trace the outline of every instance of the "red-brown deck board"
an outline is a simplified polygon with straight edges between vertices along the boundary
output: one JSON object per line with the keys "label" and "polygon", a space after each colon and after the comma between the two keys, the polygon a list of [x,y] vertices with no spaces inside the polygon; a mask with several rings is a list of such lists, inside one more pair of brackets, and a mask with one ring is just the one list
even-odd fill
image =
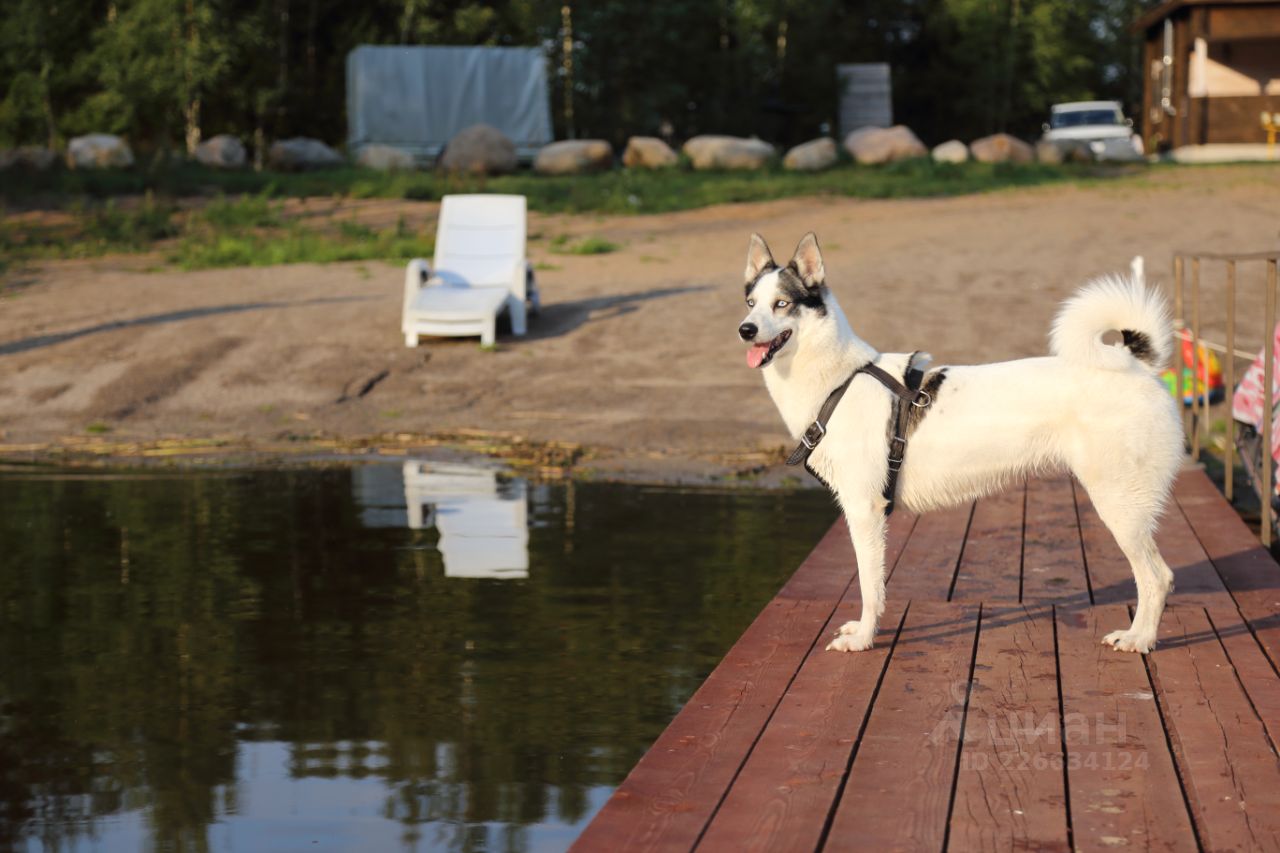
{"label": "red-brown deck board", "polygon": [[873,651],[849,654],[823,651],[835,628],[859,614],[855,559],[844,522],[837,523],[733,647],[576,841],[575,851],[922,850],[1213,850],[1280,849],[1280,568],[1200,470],[1181,474],[1156,539],[1176,578],[1156,652],[1144,657],[1102,647],[1100,637],[1128,623],[1135,596],[1132,572],[1080,486],[1065,479],[1035,480],[968,506],[915,518],[900,512],[890,521],[888,607]]}

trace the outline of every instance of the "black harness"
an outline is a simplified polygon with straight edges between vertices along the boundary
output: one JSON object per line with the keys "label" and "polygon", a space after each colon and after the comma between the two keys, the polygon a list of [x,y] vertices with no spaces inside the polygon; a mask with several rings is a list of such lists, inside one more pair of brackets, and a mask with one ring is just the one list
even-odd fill
{"label": "black harness", "polygon": [[802,433],[801,442],[787,459],[787,464],[793,466],[803,463],[807,471],[824,484],[829,485],[809,465],[809,457],[826,435],[826,425],[852,381],[861,373],[866,373],[878,381],[895,396],[895,407],[890,419],[890,432],[887,479],[883,494],[887,502],[884,515],[889,516],[894,509],[897,479],[905,454],[907,440],[906,433],[912,407],[924,409],[931,405],[932,399],[927,392],[919,390],[924,376],[924,371],[911,366],[917,354],[913,353],[909,360],[903,383],[874,363],[868,363],[855,370],[846,381],[833,390],[821,407],[817,419]]}

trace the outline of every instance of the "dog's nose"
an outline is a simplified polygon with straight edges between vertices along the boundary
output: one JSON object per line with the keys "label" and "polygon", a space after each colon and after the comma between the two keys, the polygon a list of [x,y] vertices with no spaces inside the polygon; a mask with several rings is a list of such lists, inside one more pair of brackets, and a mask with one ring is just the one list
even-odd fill
{"label": "dog's nose", "polygon": [[752,341],[756,336],[758,332],[758,328],[755,324],[747,322],[740,325],[739,330],[740,337],[745,341]]}

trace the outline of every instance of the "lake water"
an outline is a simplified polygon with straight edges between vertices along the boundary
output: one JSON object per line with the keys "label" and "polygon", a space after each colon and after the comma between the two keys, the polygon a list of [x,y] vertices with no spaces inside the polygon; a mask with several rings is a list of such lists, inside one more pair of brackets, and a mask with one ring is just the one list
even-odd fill
{"label": "lake water", "polygon": [[296,470],[181,472],[8,470],[0,473],[0,851],[262,850],[559,851],[569,845],[636,761],[836,518],[825,493],[693,490],[590,483],[535,484],[480,469],[412,463]]}

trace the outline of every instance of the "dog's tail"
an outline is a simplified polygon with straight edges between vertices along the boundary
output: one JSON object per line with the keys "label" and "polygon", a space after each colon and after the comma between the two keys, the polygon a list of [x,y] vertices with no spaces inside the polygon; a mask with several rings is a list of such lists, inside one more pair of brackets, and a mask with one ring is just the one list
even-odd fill
{"label": "dog's tail", "polygon": [[[1128,370],[1138,364],[1157,373],[1168,363],[1172,350],[1172,328],[1164,298],[1157,292],[1146,288],[1139,280],[1117,277],[1107,277],[1094,281],[1065,302],[1054,322],[1050,335],[1050,350],[1055,355],[1074,362],[1110,370]],[[1122,339],[1119,345],[1105,343],[1101,337],[1109,331],[1118,332]]]}

